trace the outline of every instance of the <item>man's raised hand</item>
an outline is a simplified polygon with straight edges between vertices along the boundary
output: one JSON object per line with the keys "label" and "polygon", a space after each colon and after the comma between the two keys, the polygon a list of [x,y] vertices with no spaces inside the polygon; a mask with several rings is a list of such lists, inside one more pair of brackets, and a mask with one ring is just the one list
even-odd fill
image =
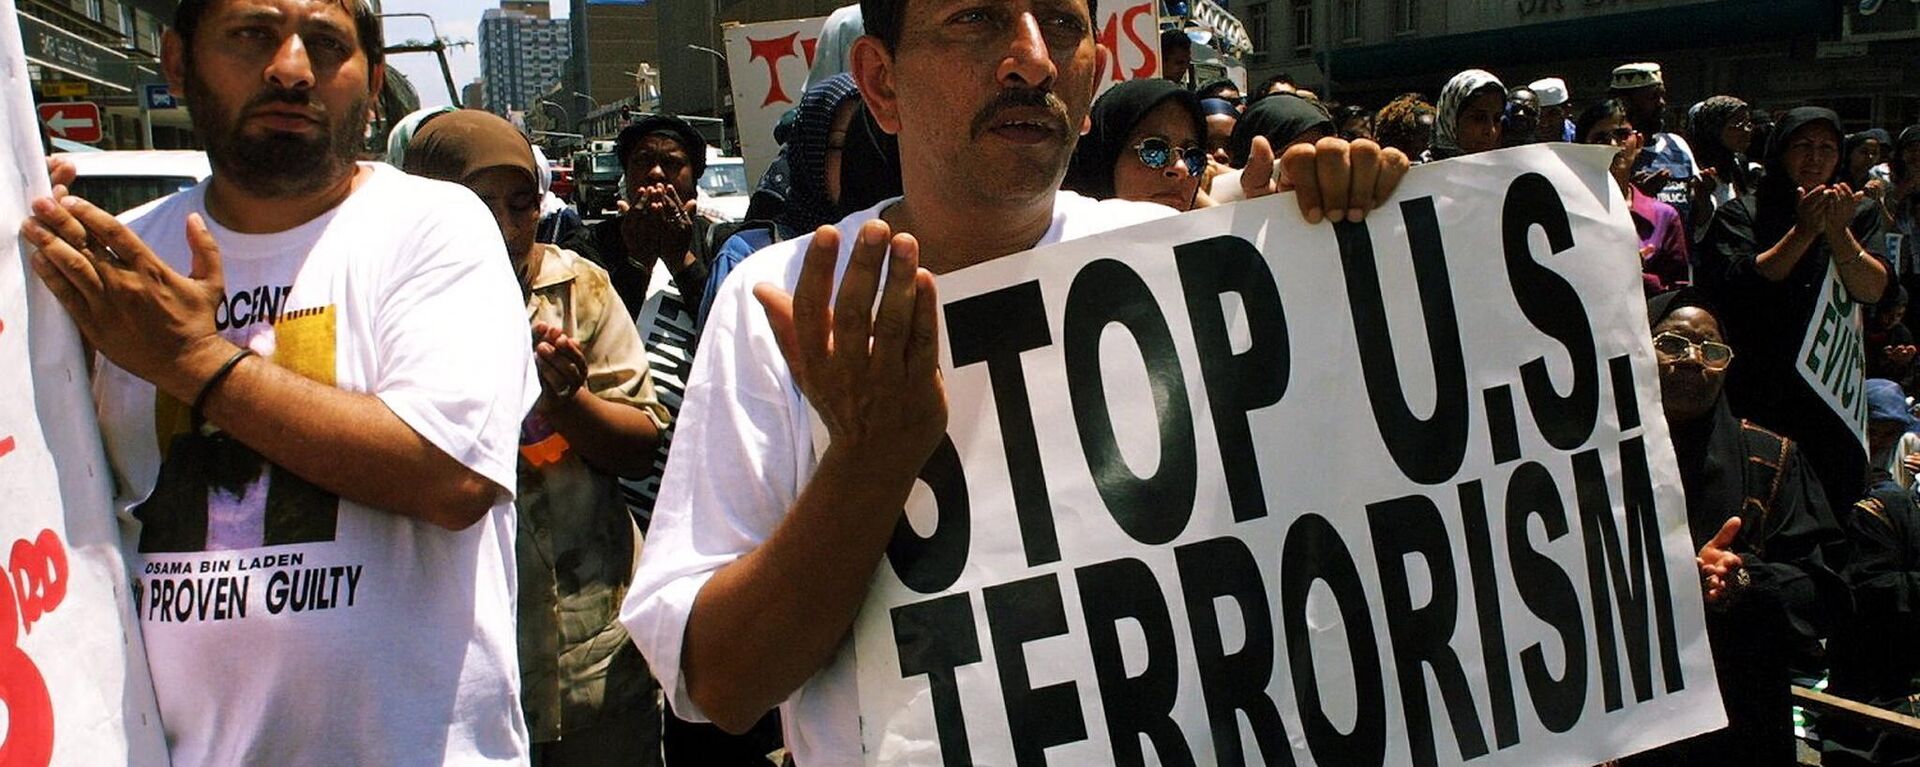
{"label": "man's raised hand", "polygon": [[56,187],[56,197],[34,200],[31,217],[22,223],[21,234],[35,249],[31,265],[73,318],[90,345],[119,366],[182,401],[191,403],[204,383],[235,349],[216,334],[215,307],[225,298],[220,250],[199,214],[188,215],[186,238],[192,253],[191,274],[181,275],[159,259],[140,239],[107,212]]}
{"label": "man's raised hand", "polygon": [[1276,180],[1274,170],[1276,163],[1270,143],[1264,136],[1256,136],[1241,180],[1243,191],[1249,199],[1279,192],[1293,191],[1306,222],[1317,224],[1324,218],[1335,222],[1364,220],[1365,214],[1388,199],[1410,168],[1410,161],[1401,150],[1382,147],[1366,138],[1351,142],[1335,137],[1326,137],[1314,144],[1296,144],[1288,147],[1278,161],[1280,171]]}
{"label": "man's raised hand", "polygon": [[[824,226],[816,231],[807,250],[797,286],[792,295],[764,282],[753,291],[765,310],[781,350],[800,389],[826,426],[830,449],[849,450],[909,477],[915,475],[946,433],[947,404],[938,361],[937,301],[932,275],[918,266],[918,244],[909,234],[891,235],[887,224],[874,219],[860,229],[836,296],[833,279],[840,246],[838,230]],[[872,309],[877,294],[880,308]]]}

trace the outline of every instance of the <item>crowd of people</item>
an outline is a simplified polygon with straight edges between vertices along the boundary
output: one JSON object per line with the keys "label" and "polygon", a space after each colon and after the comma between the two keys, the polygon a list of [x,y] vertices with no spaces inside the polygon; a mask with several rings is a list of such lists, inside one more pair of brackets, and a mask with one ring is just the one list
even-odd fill
{"label": "crowd of people", "polygon": [[[1663,71],[1651,62],[1618,66],[1607,92],[1581,102],[1558,77],[1515,88],[1477,68],[1369,111],[1273,78],[1245,91],[1230,80],[1198,85],[1175,54],[1165,75],[1094,91],[1101,56],[1088,3],[999,0],[950,16],[924,2],[867,0],[831,21],[838,72],[818,73],[779,132],[783,147],[743,222],[711,220],[695,204],[708,146],[684,119],[653,114],[623,128],[615,145],[625,173],[620,215],[588,224],[550,197],[539,151],[508,121],[480,111],[434,110],[403,120],[384,163],[363,160],[358,145],[385,72],[378,17],[357,0],[183,0],[164,43],[163,69],[187,102],[215,173],[203,184],[118,218],[66,193],[72,169],[53,163],[54,197],[35,201],[23,230],[33,266],[97,350],[96,405],[131,551],[143,640],[173,761],[184,764],[307,763],[765,764],[771,752],[805,767],[863,761],[848,633],[921,467],[943,439],[949,412],[939,371],[937,275],[1030,249],[1203,207],[1291,191],[1308,223],[1360,220],[1390,196],[1410,166],[1541,141],[1614,146],[1611,176],[1637,230],[1653,352],[1678,463],[1728,728],[1623,760],[1653,765],[1794,763],[1789,683],[1831,675],[1831,692],[1911,714],[1920,686],[1919,422],[1909,404],[1916,350],[1908,319],[1920,127],[1848,133],[1831,110],[1709,96],[1671,130]],[[209,573],[263,551],[332,579],[333,592],[302,610],[195,611],[159,573]],[[1803,341],[1831,284],[1862,310],[1865,435],[1850,427],[1797,371]],[[635,311],[665,289],[692,312],[699,342],[682,397],[662,397]],[[1825,764],[1920,764],[1920,744],[1839,722],[1819,724]],[[647,477],[672,441],[651,514],[633,514],[622,481]]]}

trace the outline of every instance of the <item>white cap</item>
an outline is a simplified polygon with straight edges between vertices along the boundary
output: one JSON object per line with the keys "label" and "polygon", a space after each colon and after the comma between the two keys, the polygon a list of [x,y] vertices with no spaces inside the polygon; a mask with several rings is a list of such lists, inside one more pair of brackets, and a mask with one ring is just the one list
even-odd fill
{"label": "white cap", "polygon": [[1547,77],[1535,81],[1529,84],[1528,88],[1535,92],[1540,106],[1545,107],[1559,106],[1570,102],[1570,96],[1568,88],[1563,79],[1556,77]]}

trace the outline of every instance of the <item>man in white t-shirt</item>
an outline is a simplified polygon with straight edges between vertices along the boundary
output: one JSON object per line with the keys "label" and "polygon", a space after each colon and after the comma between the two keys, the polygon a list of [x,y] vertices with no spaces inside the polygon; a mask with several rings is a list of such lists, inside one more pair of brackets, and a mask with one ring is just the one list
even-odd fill
{"label": "man in white t-shirt", "polygon": [[537,391],[520,294],[491,214],[464,188],[354,161],[383,79],[379,20],[364,0],[183,0],[163,43],[163,65],[174,91],[185,95],[214,172],[207,182],[126,215],[125,224],[56,186],[54,199],[37,200],[22,233],[37,250],[31,263],[101,355],[93,386],[135,580],[132,592],[174,764],[366,764],[525,763],[528,739],[519,706],[514,626],[513,491],[519,423]]}
{"label": "man in white t-shirt", "polygon": [[[657,674],[677,715],[740,731],[775,704],[781,705],[788,749],[800,767],[858,764],[862,759],[851,648],[846,637],[917,473],[944,434],[948,409],[940,378],[934,275],[1059,241],[1171,214],[1163,205],[1096,200],[1057,190],[1088,113],[1105,51],[1095,43],[1091,3],[1080,0],[992,0],[964,8],[930,0],[867,1],[861,4],[867,32],[851,49],[851,69],[877,122],[899,138],[904,195],[806,237],[777,244],[743,262],[719,290],[687,390],[653,526],[621,617]],[[1406,169],[1406,157],[1365,142],[1326,141],[1289,150],[1282,162],[1309,220],[1355,218],[1389,193]],[[818,458],[812,446],[816,428],[827,436]],[[1010,509],[981,512],[1010,521]]]}

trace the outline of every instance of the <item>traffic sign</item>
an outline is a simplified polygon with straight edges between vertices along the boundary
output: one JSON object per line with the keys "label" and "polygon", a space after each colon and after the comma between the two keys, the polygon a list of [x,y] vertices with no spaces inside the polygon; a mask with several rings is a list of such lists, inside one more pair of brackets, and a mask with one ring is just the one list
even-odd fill
{"label": "traffic sign", "polygon": [[144,102],[148,110],[176,109],[178,105],[176,100],[167,84],[145,84],[143,88]]}
{"label": "traffic sign", "polygon": [[62,102],[41,104],[37,108],[37,115],[55,137],[84,143],[97,143],[102,138],[100,109],[97,104],[90,102]]}

